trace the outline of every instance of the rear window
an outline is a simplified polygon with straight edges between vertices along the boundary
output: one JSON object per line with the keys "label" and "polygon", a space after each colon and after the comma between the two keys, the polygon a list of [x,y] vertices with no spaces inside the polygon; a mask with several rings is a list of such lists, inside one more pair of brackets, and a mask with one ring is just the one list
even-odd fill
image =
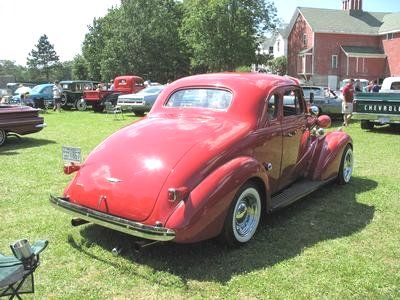
{"label": "rear window", "polygon": [[391,85],[391,90],[400,90],[400,82],[393,82]]}
{"label": "rear window", "polygon": [[203,88],[198,88],[194,89],[188,89],[180,90],[171,95],[165,105],[168,107],[178,107],[185,108],[183,107],[200,108],[212,109],[223,110],[227,110],[231,104],[232,100],[232,93],[226,90]]}

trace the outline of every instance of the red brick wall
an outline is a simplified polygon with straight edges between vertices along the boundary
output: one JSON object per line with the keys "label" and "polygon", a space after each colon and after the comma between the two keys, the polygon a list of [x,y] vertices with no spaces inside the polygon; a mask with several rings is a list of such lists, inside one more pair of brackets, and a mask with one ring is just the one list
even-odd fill
{"label": "red brick wall", "polygon": [[[386,63],[385,59],[366,59],[358,58],[358,72],[357,69],[357,58],[349,58],[349,72],[347,75],[347,57],[340,48],[340,46],[367,46],[380,48],[380,38],[376,36],[355,35],[337,34],[333,34],[315,33],[315,44],[314,48],[315,60],[317,62],[314,67],[314,73],[317,75],[337,75],[339,80],[350,77],[357,78],[375,79],[375,78],[384,76]],[[338,68],[334,70],[331,66],[332,55],[338,55]]]}
{"label": "red brick wall", "polygon": [[[313,46],[313,33],[311,29],[300,13],[289,35],[288,40],[288,73],[289,75],[297,77],[298,71],[302,69],[298,59],[298,53],[302,50],[309,48]],[[307,42],[304,46],[303,41],[303,35],[306,34]]]}
{"label": "red brick wall", "polygon": [[386,35],[381,36],[381,39],[384,51],[387,56],[387,63],[388,73],[392,76],[400,76],[400,33],[395,33],[393,39],[389,40],[386,39]]}

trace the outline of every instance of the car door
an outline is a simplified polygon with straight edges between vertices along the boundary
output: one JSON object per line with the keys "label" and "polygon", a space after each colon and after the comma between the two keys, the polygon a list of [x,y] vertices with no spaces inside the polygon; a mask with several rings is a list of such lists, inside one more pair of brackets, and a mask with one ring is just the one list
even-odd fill
{"label": "car door", "polygon": [[301,170],[297,169],[298,164],[305,152],[306,128],[307,119],[306,116],[306,105],[300,88],[296,86],[282,88],[282,108],[281,113],[282,151],[281,174],[280,173],[279,188],[280,190],[291,184],[301,176]]}
{"label": "car door", "polygon": [[264,105],[258,128],[254,133],[254,136],[256,140],[256,146],[254,150],[255,155],[258,161],[262,163],[268,173],[270,189],[271,194],[275,193],[279,188],[279,180],[281,172],[282,144],[282,135],[281,120],[279,117],[279,102],[281,97],[278,92],[273,92],[265,98]]}

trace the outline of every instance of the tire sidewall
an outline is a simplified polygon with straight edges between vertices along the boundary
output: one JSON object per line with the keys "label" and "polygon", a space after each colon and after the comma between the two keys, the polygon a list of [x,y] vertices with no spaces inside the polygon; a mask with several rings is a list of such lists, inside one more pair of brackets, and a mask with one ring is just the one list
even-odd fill
{"label": "tire sidewall", "polygon": [[352,171],[353,173],[354,165],[354,159],[353,150],[351,146],[351,145],[348,144],[344,149],[341,160],[338,176],[338,183],[342,185],[349,183],[351,179],[351,175],[347,181],[344,175],[344,165],[346,157],[349,151],[351,152],[352,160],[353,160]]}
{"label": "tire sidewall", "polygon": [[77,99],[79,100],[76,100],[75,104],[75,108],[79,111],[85,111],[87,109],[87,105],[85,101],[86,100],[81,99]]}
{"label": "tire sidewall", "polygon": [[[229,209],[227,216],[225,220],[223,231],[221,236],[224,242],[231,246],[240,246],[245,244],[251,240],[255,234],[260,223],[262,210],[262,201],[261,194],[257,185],[251,182],[245,184],[239,189],[234,198]],[[256,225],[254,227],[250,235],[249,235],[244,238],[238,234],[234,227],[235,221],[235,214],[236,208],[239,202],[244,198],[246,194],[252,194],[256,199],[258,208]]]}
{"label": "tire sidewall", "polygon": [[6,142],[7,138],[7,133],[4,131],[6,130],[0,129],[0,146],[4,144]]}

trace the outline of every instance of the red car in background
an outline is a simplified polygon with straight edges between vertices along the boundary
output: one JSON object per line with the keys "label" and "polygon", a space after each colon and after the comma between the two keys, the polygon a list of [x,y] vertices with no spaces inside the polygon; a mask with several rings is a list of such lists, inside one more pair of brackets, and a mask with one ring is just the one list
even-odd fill
{"label": "red car in background", "polygon": [[114,85],[113,89],[109,89],[105,86],[100,86],[95,90],[85,90],[83,93],[83,100],[86,105],[92,106],[93,110],[97,112],[103,111],[105,106],[105,102],[110,102],[114,105],[116,105],[119,95],[124,94],[131,94],[136,93],[141,90],[145,87],[143,78],[137,76],[129,75],[124,76],[119,76],[114,79],[113,85]]}
{"label": "red car in background", "polygon": [[303,197],[329,182],[348,183],[351,177],[353,168],[353,144],[349,135],[341,131],[325,133],[323,128],[330,125],[330,117],[313,115],[308,113],[301,88],[292,78],[256,73],[222,73],[192,76],[178,80],[165,87],[147,116],[113,134],[92,151],[83,164],[65,167],[66,173],[77,172],[61,197],[51,196],[50,201],[56,206],[75,215],[74,225],[91,222],[149,240],[191,243],[220,236],[230,245],[241,245],[253,238],[260,221],[261,215],[281,208]]}

